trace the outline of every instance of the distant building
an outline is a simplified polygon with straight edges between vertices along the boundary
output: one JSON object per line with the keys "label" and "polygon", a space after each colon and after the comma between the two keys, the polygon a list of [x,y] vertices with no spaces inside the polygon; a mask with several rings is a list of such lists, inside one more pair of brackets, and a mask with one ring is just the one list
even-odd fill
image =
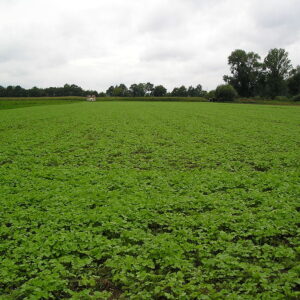
{"label": "distant building", "polygon": [[86,101],[93,102],[97,101],[96,100],[96,96],[94,95],[88,95],[86,99]]}

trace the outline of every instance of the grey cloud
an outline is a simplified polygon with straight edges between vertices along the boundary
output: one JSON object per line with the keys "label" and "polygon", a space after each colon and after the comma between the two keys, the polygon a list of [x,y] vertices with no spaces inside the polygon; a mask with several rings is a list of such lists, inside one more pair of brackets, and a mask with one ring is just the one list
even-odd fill
{"label": "grey cloud", "polygon": [[276,29],[279,27],[285,27],[294,28],[294,30],[299,30],[300,20],[299,16],[300,12],[300,6],[298,0],[294,0],[284,1],[274,0],[272,1],[259,1],[261,2],[254,1],[252,5],[251,10],[254,20],[257,22],[258,26],[261,26],[265,28],[271,28]]}
{"label": "grey cloud", "polygon": [[141,33],[150,32],[160,33],[164,33],[166,31],[175,30],[179,28],[184,25],[185,20],[184,20],[183,16],[177,15],[173,15],[171,16],[160,13],[156,14],[152,18],[147,20],[139,29]]}
{"label": "grey cloud", "polygon": [[227,58],[231,51],[237,48],[256,51],[263,57],[270,48],[277,47],[287,48],[295,65],[300,63],[300,22],[298,17],[300,13],[299,0],[242,0],[148,0],[90,0],[86,1],[76,0],[25,0],[0,0],[0,85],[19,84],[29,88],[34,85],[47,86],[61,85],[67,82],[74,82],[85,88],[104,90],[111,84],[147,81],[165,85],[170,88],[180,84],[202,84],[205,89],[212,89],[222,81],[222,76],[228,73]]}
{"label": "grey cloud", "polygon": [[300,33],[300,6],[298,0],[281,1],[277,0],[269,1],[260,1],[254,0],[250,6],[250,15],[255,26],[255,31],[250,36],[251,40],[265,48],[280,47],[288,47],[295,43],[299,43]]}
{"label": "grey cloud", "polygon": [[146,49],[145,53],[141,56],[141,60],[144,61],[160,61],[158,62],[163,61],[163,62],[168,61],[188,61],[193,59],[195,54],[191,51],[192,50],[182,48],[181,50],[177,45],[173,45],[173,47],[160,47],[159,45],[155,48],[150,48]]}

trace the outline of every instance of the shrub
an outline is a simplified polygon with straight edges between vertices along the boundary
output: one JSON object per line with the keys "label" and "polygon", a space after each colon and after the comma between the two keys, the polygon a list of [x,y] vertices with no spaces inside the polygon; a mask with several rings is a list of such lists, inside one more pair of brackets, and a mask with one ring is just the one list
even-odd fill
{"label": "shrub", "polygon": [[252,99],[257,100],[264,100],[265,98],[261,96],[255,96],[253,97],[252,98]]}
{"label": "shrub", "polygon": [[293,101],[300,101],[300,94],[297,95],[292,98]]}
{"label": "shrub", "polygon": [[209,91],[205,97],[208,99],[216,98],[215,97],[215,90],[210,90],[212,91]]}
{"label": "shrub", "polygon": [[279,101],[289,101],[289,98],[285,96],[276,96],[274,100]]}
{"label": "shrub", "polygon": [[223,101],[221,102],[230,101],[234,101],[234,99],[238,97],[238,95],[236,91],[233,86],[229,85],[219,85],[216,90],[215,92],[215,96],[218,101]]}

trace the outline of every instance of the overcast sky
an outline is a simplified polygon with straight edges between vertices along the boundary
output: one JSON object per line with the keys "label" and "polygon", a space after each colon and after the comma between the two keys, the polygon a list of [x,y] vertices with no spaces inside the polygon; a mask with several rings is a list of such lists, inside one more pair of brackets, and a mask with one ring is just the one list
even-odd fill
{"label": "overcast sky", "polygon": [[293,65],[300,64],[300,0],[121,0],[0,0],[0,86],[19,85],[28,88],[34,86],[42,87],[61,86],[66,83],[75,83],[86,89],[106,90],[110,85],[122,83],[127,84],[150,81],[155,84],[163,84],[169,89],[183,84],[187,86],[201,83],[204,89],[212,89],[222,82],[223,75],[228,74],[227,57],[236,48],[255,51],[264,57],[270,48],[280,47],[288,50]]}

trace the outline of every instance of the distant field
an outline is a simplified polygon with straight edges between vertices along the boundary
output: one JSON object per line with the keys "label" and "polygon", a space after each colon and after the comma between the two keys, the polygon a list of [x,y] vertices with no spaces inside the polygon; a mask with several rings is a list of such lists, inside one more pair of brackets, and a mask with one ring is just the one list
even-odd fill
{"label": "distant field", "polygon": [[[7,109],[11,109],[25,107],[45,105],[70,104],[81,101],[85,101],[86,97],[36,97],[32,98],[24,97],[14,98],[16,97],[8,98],[0,98],[0,110]],[[198,97],[192,97],[194,98],[186,97],[98,97],[97,101],[101,102],[108,101],[147,101],[145,102],[154,101],[162,101],[170,102],[168,101],[179,102],[207,102],[208,100],[204,98]]]}
{"label": "distant field", "polygon": [[34,106],[0,111],[0,299],[248,299],[299,299],[300,249],[299,219],[300,181],[300,108],[288,106],[243,105],[211,103],[102,102],[92,103],[81,102],[68,105]]}
{"label": "distant field", "polygon": [[[0,98],[0,110],[7,109],[11,109],[25,107],[47,105],[68,104],[72,104],[81,101],[85,101],[85,97],[44,97],[26,98],[28,97],[20,98]],[[118,101],[122,102],[126,101],[151,102],[210,102],[206,99],[201,97],[98,97],[97,100],[99,102],[105,102]],[[238,99],[233,103],[246,104],[254,104],[275,105],[300,106],[300,102],[288,101],[271,100],[243,99]]]}
{"label": "distant field", "polygon": [[289,100],[281,100],[259,99],[254,99],[248,98],[250,99],[244,98],[240,98],[242,99],[238,99],[233,103],[250,104],[256,104],[275,105],[285,105],[300,106],[300,102]]}
{"label": "distant field", "polygon": [[49,98],[45,97],[29,98],[23,98],[19,97],[21,98],[0,98],[0,110],[8,109],[12,109],[26,107],[35,106],[48,105],[69,104],[85,100],[85,98],[81,97],[57,97]]}

